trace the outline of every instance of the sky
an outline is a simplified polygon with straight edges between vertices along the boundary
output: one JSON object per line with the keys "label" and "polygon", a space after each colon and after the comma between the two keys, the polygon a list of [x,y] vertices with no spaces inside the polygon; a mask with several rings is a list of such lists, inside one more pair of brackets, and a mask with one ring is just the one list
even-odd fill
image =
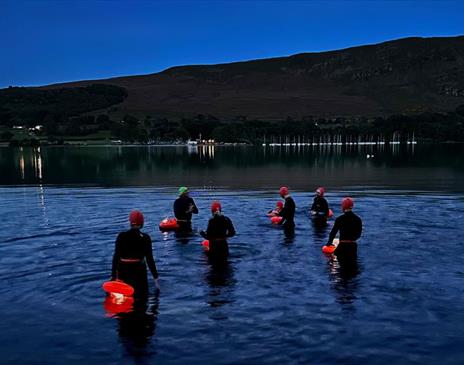
{"label": "sky", "polygon": [[357,1],[276,1],[231,0],[215,1],[176,0],[166,1],[100,1],[0,0],[0,88],[11,86],[35,86],[70,81],[154,73],[173,66],[197,64],[212,64],[289,55],[305,52],[316,52],[339,49],[412,36],[449,36],[464,35],[464,1],[429,1],[425,0],[407,1],[398,0],[392,1],[371,0]]}

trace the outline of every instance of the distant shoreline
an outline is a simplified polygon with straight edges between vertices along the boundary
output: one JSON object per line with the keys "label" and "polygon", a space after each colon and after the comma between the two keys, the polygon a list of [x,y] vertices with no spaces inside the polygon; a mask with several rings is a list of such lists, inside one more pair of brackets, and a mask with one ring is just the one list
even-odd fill
{"label": "distant shoreline", "polygon": [[464,142],[455,141],[433,142],[424,141],[426,142],[404,143],[386,143],[382,144],[376,143],[355,143],[339,144],[335,143],[319,144],[300,144],[280,145],[276,144],[272,145],[256,145],[244,143],[222,143],[214,144],[194,145],[170,143],[151,144],[123,143],[125,144],[97,143],[75,143],[53,144],[41,144],[36,146],[26,145],[11,146],[8,142],[0,142],[0,148],[30,148],[45,147],[49,148],[60,147],[79,147],[83,148],[92,147],[171,147],[194,148],[217,147],[252,147],[275,148],[287,148],[316,147],[349,147],[374,146],[378,147],[393,146],[408,146],[450,144],[464,144]]}
{"label": "distant shoreline", "polygon": [[25,145],[11,146],[9,142],[0,142],[0,147],[9,147],[13,148],[24,147],[184,147],[188,148],[217,147],[245,146],[253,146],[255,145],[244,143],[223,143],[211,144],[193,145],[189,145],[185,143],[161,143],[157,144],[135,143],[123,143],[119,144],[109,143],[66,143],[60,144],[52,143],[40,144],[36,146],[29,145]]}

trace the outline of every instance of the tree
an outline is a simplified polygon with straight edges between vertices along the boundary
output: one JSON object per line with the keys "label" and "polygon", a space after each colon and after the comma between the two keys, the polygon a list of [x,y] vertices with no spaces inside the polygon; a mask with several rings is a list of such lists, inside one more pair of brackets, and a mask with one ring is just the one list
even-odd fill
{"label": "tree", "polygon": [[128,126],[135,127],[137,126],[139,121],[138,118],[135,117],[130,115],[125,115],[123,119],[123,120]]}
{"label": "tree", "polygon": [[0,136],[1,139],[6,140],[8,141],[12,139],[14,135],[13,133],[9,131],[4,131],[6,132],[3,132]]}

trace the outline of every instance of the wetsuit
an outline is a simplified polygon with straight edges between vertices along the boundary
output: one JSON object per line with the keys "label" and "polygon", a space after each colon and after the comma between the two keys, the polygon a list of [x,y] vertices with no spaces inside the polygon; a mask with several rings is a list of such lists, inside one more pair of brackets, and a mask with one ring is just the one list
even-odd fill
{"label": "wetsuit", "polygon": [[278,215],[282,217],[284,217],[283,218],[280,224],[282,224],[286,230],[293,230],[295,226],[294,219],[294,218],[296,207],[294,200],[289,196],[287,196],[286,198],[285,196],[285,201],[284,206]]}
{"label": "wetsuit", "polygon": [[192,212],[194,214],[198,214],[198,209],[195,204],[193,199],[187,196],[181,196],[175,200],[173,208],[174,208],[174,214],[177,220],[179,227],[179,231],[184,232],[191,232],[192,228],[191,227]]}
{"label": "wetsuit", "polygon": [[112,278],[121,280],[135,288],[135,295],[145,295],[148,291],[147,268],[147,264],[154,279],[158,279],[158,274],[152,251],[152,242],[150,236],[137,229],[133,228],[125,232],[121,232],[118,236],[116,242],[112,265]]}
{"label": "wetsuit", "polygon": [[362,220],[356,214],[351,211],[347,211],[342,215],[337,218],[329,236],[328,245],[331,245],[338,231],[340,231],[340,237],[339,244],[333,253],[339,257],[345,257],[347,258],[356,257],[357,251],[357,245],[356,240],[358,240],[361,235],[362,229]]}
{"label": "wetsuit", "polygon": [[319,217],[328,217],[329,213],[329,207],[327,202],[326,199],[320,196],[316,196],[311,207],[311,211],[317,212],[316,213],[316,218]]}
{"label": "wetsuit", "polygon": [[233,225],[230,219],[223,215],[219,214],[215,214],[208,222],[208,226],[206,232],[202,231],[200,233],[203,237],[209,240],[209,249],[208,254],[210,258],[215,259],[223,260],[227,258],[229,254],[229,249],[227,241],[227,237],[233,237],[236,233]]}

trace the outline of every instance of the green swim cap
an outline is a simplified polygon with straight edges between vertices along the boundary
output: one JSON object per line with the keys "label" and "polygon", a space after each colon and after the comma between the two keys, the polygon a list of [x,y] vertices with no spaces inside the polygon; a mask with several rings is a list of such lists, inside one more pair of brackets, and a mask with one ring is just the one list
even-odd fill
{"label": "green swim cap", "polygon": [[178,190],[179,196],[185,194],[187,191],[188,193],[188,188],[184,186],[180,187]]}

